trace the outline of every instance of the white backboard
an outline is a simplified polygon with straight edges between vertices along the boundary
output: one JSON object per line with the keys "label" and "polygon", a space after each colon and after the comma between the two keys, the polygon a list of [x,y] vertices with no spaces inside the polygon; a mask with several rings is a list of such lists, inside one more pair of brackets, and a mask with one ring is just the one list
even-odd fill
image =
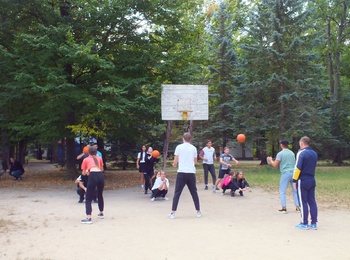
{"label": "white backboard", "polygon": [[[208,85],[171,85],[163,84],[162,87],[161,103],[162,115],[162,120],[208,120],[209,115],[208,106]],[[186,113],[186,117],[184,117],[184,113]]]}

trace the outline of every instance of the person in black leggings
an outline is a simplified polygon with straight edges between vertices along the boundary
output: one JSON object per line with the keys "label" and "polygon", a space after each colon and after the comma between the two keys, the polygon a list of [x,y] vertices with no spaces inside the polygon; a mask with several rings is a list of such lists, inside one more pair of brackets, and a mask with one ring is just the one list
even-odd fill
{"label": "person in black leggings", "polygon": [[87,215],[86,219],[81,220],[81,224],[91,224],[92,222],[91,216],[92,210],[91,204],[94,194],[96,187],[97,189],[98,205],[100,212],[97,216],[102,219],[104,216],[103,209],[104,211],[104,201],[103,197],[104,181],[104,175],[101,169],[103,169],[103,161],[101,157],[97,156],[97,148],[93,146],[89,146],[89,156],[83,160],[82,166],[83,174],[87,173],[89,177],[88,178],[85,207],[86,207],[86,215]]}

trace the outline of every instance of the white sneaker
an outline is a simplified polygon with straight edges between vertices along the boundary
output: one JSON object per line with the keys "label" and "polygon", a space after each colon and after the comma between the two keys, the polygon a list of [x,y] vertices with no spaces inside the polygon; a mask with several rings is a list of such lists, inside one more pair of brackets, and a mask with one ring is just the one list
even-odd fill
{"label": "white sneaker", "polygon": [[201,212],[199,210],[197,213],[197,218],[201,218],[202,216]]}
{"label": "white sneaker", "polygon": [[168,201],[170,199],[167,197],[163,197],[163,201],[164,200]]}
{"label": "white sneaker", "polygon": [[175,213],[170,213],[167,217],[170,219],[175,219]]}
{"label": "white sneaker", "polygon": [[222,196],[226,194],[224,193],[223,191],[221,194]]}
{"label": "white sneaker", "polygon": [[216,188],[214,188],[212,192],[215,193],[216,193]]}
{"label": "white sneaker", "polygon": [[155,201],[155,197],[151,198],[151,201],[154,202]]}
{"label": "white sneaker", "polygon": [[142,183],[141,185],[141,189],[144,189],[144,185]]}

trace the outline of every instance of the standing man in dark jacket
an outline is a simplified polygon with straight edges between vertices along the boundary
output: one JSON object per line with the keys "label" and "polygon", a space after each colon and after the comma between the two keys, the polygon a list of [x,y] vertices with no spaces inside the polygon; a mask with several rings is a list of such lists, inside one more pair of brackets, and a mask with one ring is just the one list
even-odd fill
{"label": "standing man in dark jacket", "polygon": [[14,180],[20,180],[23,178],[21,177],[24,173],[25,172],[23,167],[21,163],[13,158],[12,156],[10,159],[10,168],[7,172],[16,179]]}
{"label": "standing man in dark jacket", "polygon": [[[299,143],[300,149],[297,155],[296,164],[293,176],[293,188],[297,189],[300,202],[301,210],[301,222],[295,227],[302,229],[310,229],[317,230],[317,224],[318,210],[315,195],[316,180],[315,179],[315,170],[318,158],[317,154],[310,146],[310,137],[305,136],[300,139]],[[309,207],[310,209],[311,221],[311,225],[308,224]]]}

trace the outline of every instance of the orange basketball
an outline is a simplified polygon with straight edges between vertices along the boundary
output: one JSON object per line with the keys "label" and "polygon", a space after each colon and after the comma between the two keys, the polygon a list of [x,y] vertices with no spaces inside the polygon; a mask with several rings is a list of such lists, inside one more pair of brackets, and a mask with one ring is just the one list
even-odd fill
{"label": "orange basketball", "polygon": [[83,149],[83,153],[85,154],[89,154],[89,145],[86,145]]}
{"label": "orange basketball", "polygon": [[246,138],[244,134],[238,134],[237,137],[237,141],[241,143],[245,142]]}
{"label": "orange basketball", "polygon": [[157,158],[161,155],[160,154],[158,150],[154,150],[152,153],[152,157]]}

